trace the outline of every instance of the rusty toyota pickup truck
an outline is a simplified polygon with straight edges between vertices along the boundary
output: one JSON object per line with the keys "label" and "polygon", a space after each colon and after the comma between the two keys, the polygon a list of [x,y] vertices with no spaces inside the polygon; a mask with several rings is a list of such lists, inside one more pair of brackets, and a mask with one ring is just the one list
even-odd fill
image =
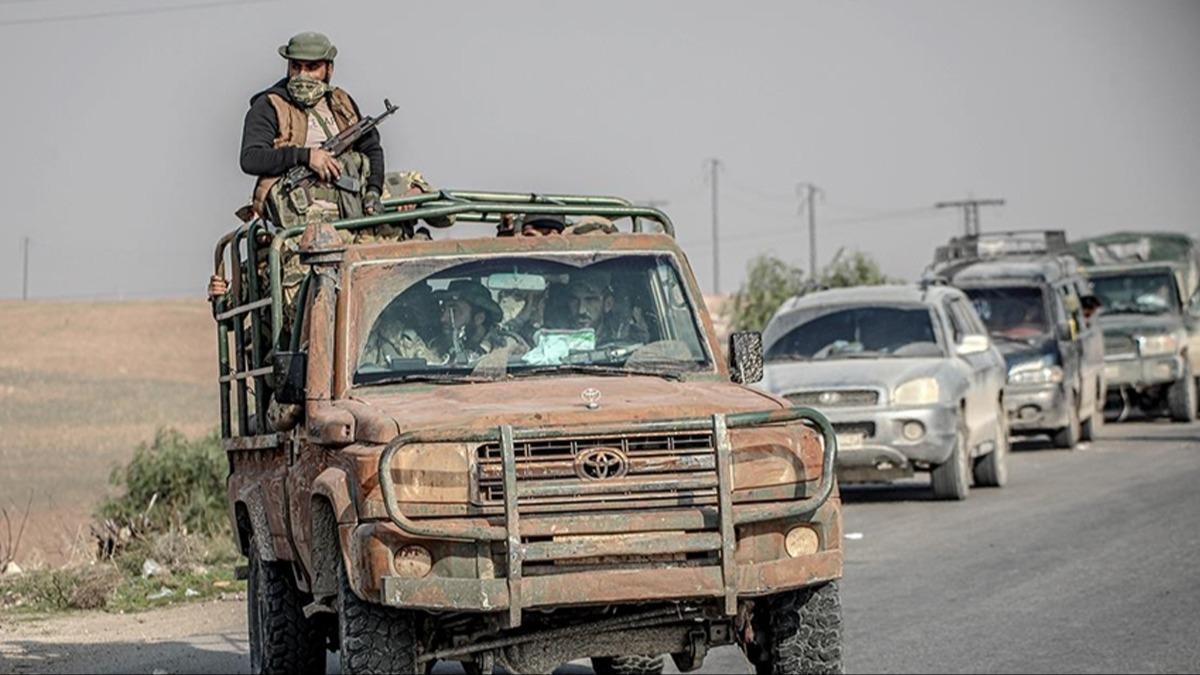
{"label": "rusty toyota pickup truck", "polygon": [[[588,658],[601,673],[658,673],[667,654],[681,671],[699,668],[709,647],[737,643],[761,672],[841,672],[841,613],[837,582],[843,571],[840,500],[834,478],[835,435],[823,415],[746,386],[762,377],[762,341],[755,332],[732,335],[726,360],[669,217],[619,198],[445,191],[387,200],[382,215],[282,230],[257,219],[222,236],[215,254],[216,273],[231,278],[229,292],[216,298],[222,430],[230,464],[228,488],[232,522],[247,562],[250,651],[254,671],[324,671],[326,650],[339,652],[343,672],[424,672],[438,660],[459,661],[469,671],[548,672],[571,659]],[[550,216],[567,231],[551,236],[494,236],[496,223]],[[410,236],[421,220],[457,229],[454,238]]]}

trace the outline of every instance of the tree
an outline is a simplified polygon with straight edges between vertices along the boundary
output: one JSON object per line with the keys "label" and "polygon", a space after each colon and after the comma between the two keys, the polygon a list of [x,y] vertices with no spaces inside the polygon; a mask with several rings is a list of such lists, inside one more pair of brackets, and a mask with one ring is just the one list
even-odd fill
{"label": "tree", "polygon": [[750,262],[746,281],[734,295],[729,305],[729,313],[733,329],[761,331],[781,304],[788,299],[802,293],[805,286],[804,271],[770,255],[760,255]]}
{"label": "tree", "polygon": [[856,251],[845,257],[837,256],[833,262],[823,270],[820,276],[820,285],[826,288],[835,288],[866,285],[877,285],[897,282],[898,280],[887,277],[873,258],[867,254]]}

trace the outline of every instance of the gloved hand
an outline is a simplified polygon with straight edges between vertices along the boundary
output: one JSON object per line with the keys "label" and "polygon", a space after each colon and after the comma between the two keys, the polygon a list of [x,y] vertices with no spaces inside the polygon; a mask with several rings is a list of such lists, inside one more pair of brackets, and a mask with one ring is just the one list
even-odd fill
{"label": "gloved hand", "polygon": [[384,209],[382,202],[380,193],[374,188],[368,188],[363,198],[363,210],[366,215],[374,215],[382,213]]}

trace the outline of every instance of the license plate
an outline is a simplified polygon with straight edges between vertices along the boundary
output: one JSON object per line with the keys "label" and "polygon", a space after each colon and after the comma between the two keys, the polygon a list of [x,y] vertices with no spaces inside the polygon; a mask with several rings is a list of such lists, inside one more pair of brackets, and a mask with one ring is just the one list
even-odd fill
{"label": "license plate", "polygon": [[865,439],[865,434],[861,432],[855,433],[840,433],[836,435],[838,447],[842,449],[860,448],[864,445]]}

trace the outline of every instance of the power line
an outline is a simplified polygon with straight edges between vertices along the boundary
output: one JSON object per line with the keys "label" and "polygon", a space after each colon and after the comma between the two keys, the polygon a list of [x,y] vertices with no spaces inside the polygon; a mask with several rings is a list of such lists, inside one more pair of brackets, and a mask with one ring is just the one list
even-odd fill
{"label": "power line", "polygon": [[231,6],[243,6],[255,4],[273,3],[281,0],[215,0],[208,2],[198,2],[185,4],[117,10],[89,13],[0,20],[0,26],[41,24],[91,20],[128,16],[160,14],[165,14],[183,11]]}

